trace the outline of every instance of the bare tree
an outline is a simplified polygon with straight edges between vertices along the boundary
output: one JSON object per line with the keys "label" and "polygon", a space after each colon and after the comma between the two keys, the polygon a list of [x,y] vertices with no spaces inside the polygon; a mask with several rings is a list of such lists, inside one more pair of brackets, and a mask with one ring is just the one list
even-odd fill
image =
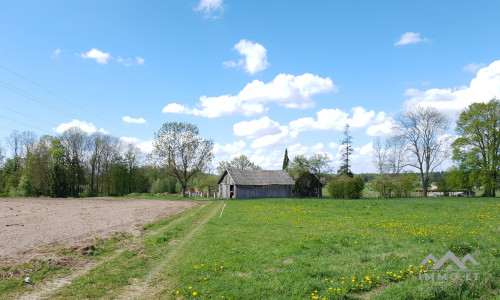
{"label": "bare tree", "polygon": [[431,107],[417,107],[406,111],[397,118],[395,128],[396,134],[395,139],[406,145],[406,149],[411,155],[406,165],[416,168],[419,172],[424,197],[427,197],[430,174],[437,167],[446,159],[449,152],[449,142],[445,135],[449,122],[447,117],[436,109]]}
{"label": "bare tree", "polygon": [[20,155],[21,157],[25,157],[32,149],[37,141],[37,137],[35,133],[31,131],[23,131],[20,136]]}
{"label": "bare tree", "polygon": [[6,138],[7,144],[8,144],[13,155],[13,157],[17,157],[20,155],[21,139],[21,134],[16,130],[15,130],[10,133],[10,135]]}
{"label": "bare tree", "polygon": [[408,160],[407,145],[406,140],[395,137],[390,137],[392,138],[387,139],[385,143],[385,157],[386,163],[385,167],[387,173],[394,174],[396,175],[400,173]]}
{"label": "bare tree", "polygon": [[382,144],[380,137],[375,140],[374,147],[374,163],[380,174],[382,174],[386,173],[387,157],[387,147],[383,147]]}
{"label": "bare tree", "polygon": [[213,156],[213,140],[206,140],[199,136],[199,131],[196,125],[186,123],[170,122],[164,124],[160,130],[155,135],[155,139],[153,143],[154,147],[154,152],[163,162],[169,173],[174,175],[179,181],[182,187],[182,195],[184,198],[188,181],[197,173],[203,171],[206,167],[210,166]]}

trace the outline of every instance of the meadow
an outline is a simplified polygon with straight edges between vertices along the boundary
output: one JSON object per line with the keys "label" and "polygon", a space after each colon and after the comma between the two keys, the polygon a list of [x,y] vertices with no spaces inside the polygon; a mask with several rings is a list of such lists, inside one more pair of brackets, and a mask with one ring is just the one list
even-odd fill
{"label": "meadow", "polygon": [[[103,256],[104,263],[50,294],[50,298],[157,299],[403,299],[499,299],[500,279],[499,219],[500,201],[496,198],[433,198],[337,200],[323,198],[319,199],[272,199],[203,201],[204,206],[197,207],[171,218],[147,225],[148,230],[141,236],[103,245],[98,250]],[[477,266],[465,263],[479,275],[466,277],[464,271],[458,272],[459,278],[443,280],[420,280],[422,274],[429,274],[432,263],[420,264],[430,253],[439,259],[450,250],[460,259],[469,254],[478,262]],[[219,216],[225,202],[224,213]],[[448,262],[443,268],[454,265]]]}
{"label": "meadow", "polygon": [[[500,202],[496,199],[468,198],[441,198],[415,199],[337,200],[323,199],[285,200],[268,199],[237,201],[228,201],[222,218],[215,218],[208,223],[205,231],[192,243],[176,266],[165,278],[177,278],[170,290],[164,290],[164,294],[194,296],[202,298],[257,299],[267,298],[280,299],[465,299],[481,298],[488,299],[497,297],[500,286],[500,251],[498,247]],[[432,254],[438,259],[450,250],[460,259],[469,252],[480,264],[471,269],[478,269],[480,274],[477,280],[420,281],[419,274],[429,268],[432,264],[418,265],[428,254]]]}

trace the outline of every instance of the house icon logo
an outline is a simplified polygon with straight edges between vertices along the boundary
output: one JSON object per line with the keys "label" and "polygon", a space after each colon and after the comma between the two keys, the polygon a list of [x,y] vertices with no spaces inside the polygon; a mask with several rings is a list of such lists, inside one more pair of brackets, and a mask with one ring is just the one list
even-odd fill
{"label": "house icon logo", "polygon": [[455,254],[450,251],[448,251],[439,261],[434,255],[430,254],[420,263],[421,268],[428,263],[435,263],[430,269],[422,271],[419,275],[419,280],[456,280],[460,278],[467,280],[477,280],[479,275],[478,270],[472,270],[467,267],[467,265],[471,265],[478,266],[479,264],[472,256],[471,254],[467,254],[460,260]]}
{"label": "house icon logo", "polygon": [[431,270],[438,270],[450,260],[450,264],[444,269],[449,270],[454,270],[456,266],[461,270],[468,270],[468,268],[465,264],[466,262],[470,262],[474,265],[480,265],[469,253],[461,260],[450,251],[448,251],[439,261],[430,253],[419,265],[424,265],[430,261],[435,262],[435,265],[431,267]]}

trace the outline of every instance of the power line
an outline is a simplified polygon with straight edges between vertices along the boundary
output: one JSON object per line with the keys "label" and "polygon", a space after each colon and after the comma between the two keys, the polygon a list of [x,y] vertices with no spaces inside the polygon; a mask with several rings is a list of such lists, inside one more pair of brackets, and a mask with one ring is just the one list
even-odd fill
{"label": "power line", "polygon": [[30,127],[37,129],[38,130],[42,130],[40,131],[44,132],[46,131],[40,128],[23,122],[12,119],[8,117],[2,116],[0,114],[0,118],[3,118],[11,121],[14,122]]}
{"label": "power line", "polygon": [[46,124],[53,127],[58,127],[53,124],[51,124],[45,121],[39,119],[32,116],[30,116],[20,112],[14,110],[3,106],[0,106],[0,108],[7,110],[8,110],[15,113],[26,117]]}
{"label": "power line", "polygon": [[58,112],[66,115],[72,118],[80,119],[84,119],[71,113],[65,112],[64,110],[60,109],[46,101],[30,94],[19,89],[2,81],[0,81],[0,86],[2,86],[29,99],[40,104],[50,108]]}
{"label": "power line", "polygon": [[115,123],[108,120],[93,112],[88,110],[84,107],[83,107],[68,99],[54,92],[49,89],[44,87],[39,84],[20,74],[0,64],[0,68],[1,68],[15,75],[47,92],[75,106],[80,109],[101,119],[121,130],[123,131],[127,131],[128,133],[132,133],[131,132],[116,124]]}

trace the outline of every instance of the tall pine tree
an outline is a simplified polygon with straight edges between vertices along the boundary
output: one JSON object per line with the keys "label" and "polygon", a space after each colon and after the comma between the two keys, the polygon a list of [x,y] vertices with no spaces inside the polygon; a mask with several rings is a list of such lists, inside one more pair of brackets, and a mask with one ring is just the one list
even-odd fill
{"label": "tall pine tree", "polygon": [[289,161],[287,149],[286,148],[283,161],[283,165],[282,169],[285,170],[287,169],[289,165]]}
{"label": "tall pine tree", "polygon": [[351,157],[353,151],[352,144],[352,136],[350,136],[349,125],[350,124],[346,124],[345,126],[344,133],[344,138],[341,142],[342,146],[343,146],[341,150],[342,152],[341,159],[342,157],[342,164],[338,170],[338,174],[341,174],[346,175],[352,178],[353,174],[350,168],[350,155]]}

